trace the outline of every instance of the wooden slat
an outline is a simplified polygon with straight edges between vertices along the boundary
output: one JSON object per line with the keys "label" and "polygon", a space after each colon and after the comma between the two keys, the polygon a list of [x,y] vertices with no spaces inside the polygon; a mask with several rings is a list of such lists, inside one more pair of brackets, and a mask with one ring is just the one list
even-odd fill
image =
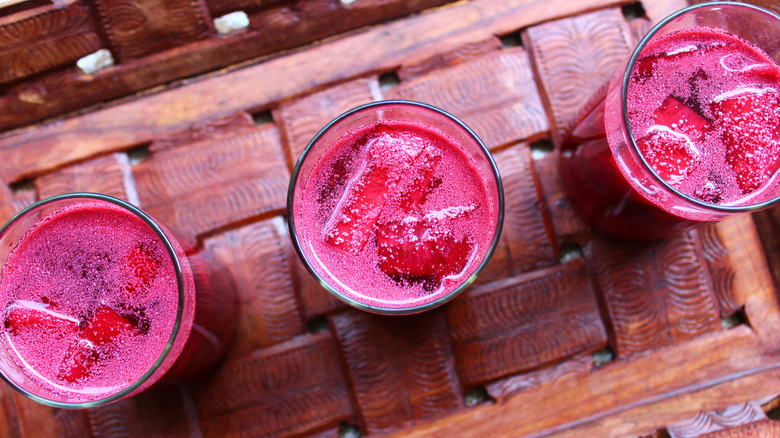
{"label": "wooden slat", "polygon": [[649,246],[613,242],[606,239],[596,239],[585,247],[585,254],[592,272],[595,284],[602,297],[608,312],[615,353],[620,357],[656,349],[691,338],[706,332],[720,329],[719,311],[705,267],[703,258],[699,252],[693,231]]}
{"label": "wooden slat", "polygon": [[558,262],[558,248],[547,207],[538,178],[533,169],[530,149],[525,145],[519,145],[494,154],[502,180],[506,197],[504,222],[501,239],[507,244],[511,268],[510,275],[551,266]]}
{"label": "wooden slat", "polygon": [[306,320],[310,320],[316,317],[347,307],[347,305],[325,289],[308,271],[303,265],[299,257],[295,257],[296,261],[295,265],[296,270],[298,293]]}
{"label": "wooden slat", "polygon": [[631,32],[619,9],[604,9],[596,12],[534,26],[526,30],[523,34],[524,45],[529,49],[540,84],[542,99],[552,119],[552,140],[558,147],[569,132],[578,112],[582,106],[601,85],[607,81],[630,52],[633,45]]}
{"label": "wooden slat", "polygon": [[[102,44],[95,28],[87,1],[78,1],[64,6],[54,5],[36,9],[34,14],[19,20],[12,20],[14,16],[0,18],[0,84],[11,82],[38,73],[59,67],[74,65],[78,59],[101,48]],[[35,102],[40,105],[45,102]]]}
{"label": "wooden slat", "polygon": [[129,191],[134,194],[134,188],[127,185],[132,184],[130,180],[130,166],[127,156],[121,153],[116,153],[85,162],[76,164],[42,176],[35,179],[35,186],[41,199],[58,194],[78,191],[103,193],[126,200],[129,199]]}
{"label": "wooden slat", "polygon": [[461,392],[447,339],[444,319],[441,311],[431,311],[420,315],[401,317],[378,316],[351,309],[331,318],[331,324],[345,361],[345,371],[356,399],[362,426],[371,434],[379,434],[412,425],[422,419],[428,419],[447,415],[462,405]]}
{"label": "wooden slat", "polygon": [[229,353],[233,357],[242,355],[263,347],[267,347],[290,339],[305,332],[294,288],[291,272],[291,252],[289,238],[284,224],[280,217],[270,220],[260,222],[210,237],[204,243],[216,259],[223,263],[233,275],[238,286],[241,306],[241,314],[236,316],[239,320],[235,341]]}
{"label": "wooden slat", "polygon": [[152,215],[164,222],[196,235],[264,214],[284,210],[286,203],[286,195],[289,173],[286,168],[278,131],[275,126],[270,124],[257,128],[229,129],[235,125],[225,125],[225,131],[213,130],[209,137],[188,145],[171,149],[160,150],[132,169],[141,206]]}
{"label": "wooden slat", "polygon": [[716,225],[714,224],[708,224],[698,229],[697,234],[702,253],[706,261],[712,283],[712,287],[720,310],[721,316],[728,316],[733,314],[738,311],[743,303],[738,303],[734,296],[734,282],[735,270],[731,262],[727,248],[724,245],[719,235],[718,229],[729,225],[729,223]]}
{"label": "wooden slat", "polygon": [[103,33],[107,36],[112,55],[120,62],[158,52],[206,37],[215,31],[207,13],[204,0],[94,0],[95,8],[99,17]]}
{"label": "wooden slat", "polygon": [[560,171],[560,156],[558,151],[554,151],[537,160],[532,163],[540,177],[540,182],[550,214],[555,233],[560,241],[567,242],[579,240],[590,231],[588,227],[574,209],[568,195],[563,188]]}
{"label": "wooden slat", "polygon": [[[762,243],[766,243],[768,239],[764,229],[759,233],[750,215],[741,215],[723,221],[717,224],[719,238],[722,243],[729,253],[729,260],[734,269],[732,296],[735,304],[743,307],[749,323],[767,344],[778,345],[780,341],[774,334],[780,332],[780,306],[778,302],[776,285],[773,281],[770,268],[767,263],[767,258],[761,249]],[[773,254],[769,252],[769,261]]]}
{"label": "wooden slat", "polygon": [[413,63],[403,63],[396,73],[401,81],[405,82],[415,78],[435,71],[440,68],[449,67],[493,51],[499,50],[502,46],[501,40],[495,37],[491,37],[483,41],[465,44],[445,53],[438,53],[424,60]]}
{"label": "wooden slat", "polygon": [[259,351],[227,363],[217,373],[192,387],[192,394],[197,406],[204,437],[278,437],[297,436],[311,430],[335,426],[353,415],[348,391],[341,371],[338,366],[335,347],[329,334],[321,333],[314,335],[305,335],[271,348]]}
{"label": "wooden slat", "polygon": [[[761,397],[775,393],[780,389],[780,362],[762,349],[756,335],[747,327],[741,326],[731,330],[704,335],[690,341],[629,360],[612,363],[584,375],[576,373],[520,391],[500,404],[480,406],[396,435],[405,437],[456,436],[460,437],[545,435],[559,437],[603,436],[616,433],[627,436],[646,434],[666,425],[689,417],[702,409],[717,409],[743,401],[746,393]],[[522,417],[534,421],[519,421],[517,412],[522,412]]]}
{"label": "wooden slat", "polygon": [[474,386],[499,378],[563,360],[578,353],[591,352],[604,348],[607,344],[606,331],[600,319],[598,307],[581,260],[566,265],[475,288],[455,300],[445,309],[458,370],[464,385]]}
{"label": "wooden slat", "polygon": [[[397,21],[319,46],[220,76],[210,78],[130,102],[51,124],[25,130],[0,139],[0,180],[11,182],[77,160],[143,143],[186,128],[196,121],[212,119],[246,109],[265,107],[290,96],[299,95],[320,86],[351,78],[373,71],[391,70],[403,62],[413,62],[429,58],[430,52],[446,52],[468,43],[482,41],[494,34],[504,34],[530,24],[607,5],[624,3],[624,0],[588,0],[577,2],[562,0],[476,0]],[[296,72],[303,68],[308,72],[305,81],[299,80]],[[363,50],[371,46],[387,48],[383,50]]]}

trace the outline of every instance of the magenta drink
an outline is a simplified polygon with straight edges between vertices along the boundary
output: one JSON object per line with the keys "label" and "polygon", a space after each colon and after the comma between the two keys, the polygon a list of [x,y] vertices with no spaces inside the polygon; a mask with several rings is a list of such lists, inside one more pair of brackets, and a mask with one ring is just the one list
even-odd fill
{"label": "magenta drink", "polygon": [[439,305],[470,284],[491,255],[500,231],[503,199],[499,177],[489,153],[475,135],[456,119],[435,108],[413,102],[389,101],[366,105],[338,118],[316,136],[299,161],[290,190],[288,213],[294,243],[306,265],[327,289],[349,304],[376,313],[414,313]]}
{"label": "magenta drink", "polygon": [[731,214],[763,208],[776,202],[780,193],[776,175],[780,165],[780,65],[766,53],[777,54],[780,47],[780,18],[750,5],[724,2],[694,6],[676,14],[655,27],[607,87],[587,105],[573,131],[562,147],[562,174],[573,203],[588,221],[603,232],[631,240],[661,238],[705,221],[719,220]]}
{"label": "magenta drink", "polygon": [[[135,394],[147,388],[174,369],[183,370],[186,366],[176,359],[197,357],[189,345],[199,341],[197,337],[189,338],[196,320],[196,280],[184,249],[170,233],[134,207],[110,197],[92,194],[73,194],[62,196],[34,205],[9,223],[2,231],[4,264],[0,281],[0,302],[3,306],[2,353],[0,367],[5,381],[35,400],[58,407],[88,407],[100,405]],[[224,291],[226,302],[231,302],[229,289]],[[215,338],[224,339],[218,329]]]}

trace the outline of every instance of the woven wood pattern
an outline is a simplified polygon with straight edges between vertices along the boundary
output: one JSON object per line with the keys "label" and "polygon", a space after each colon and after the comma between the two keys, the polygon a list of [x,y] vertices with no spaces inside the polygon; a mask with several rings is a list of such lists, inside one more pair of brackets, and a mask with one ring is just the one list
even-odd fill
{"label": "woven wood pattern", "polygon": [[[77,0],[0,10],[0,196],[1,222],[37,199],[68,191],[99,191],[132,201],[165,223],[192,234],[237,285],[239,303],[235,314],[205,316],[237,324],[236,334],[222,362],[215,369],[187,385],[164,388],[99,409],[76,411],[50,409],[0,386],[0,437],[88,437],[111,436],[190,437],[337,437],[356,428],[362,436],[739,437],[777,437],[778,425],[763,412],[780,393],[780,308],[775,286],[780,280],[780,208],[711,224],[661,242],[640,245],[609,241],[582,224],[561,187],[557,147],[579,111],[653,23],[686,4],[679,0],[579,0],[472,0],[450,3],[442,0],[99,0],[92,4]],[[426,101],[463,118],[488,144],[500,170],[506,194],[505,226],[494,256],[473,287],[443,307],[418,315],[386,318],[351,309],[326,292],[305,269],[293,250],[284,218],[287,187],[294,164],[312,136],[333,117],[357,105],[390,97]],[[73,66],[76,59],[99,48],[111,49],[116,65],[86,77]],[[234,10],[248,14],[249,28],[218,36],[211,20]],[[78,109],[75,113],[36,126],[35,121]],[[140,94],[95,108],[89,105],[144,91]],[[34,58],[18,57],[26,49]]]}

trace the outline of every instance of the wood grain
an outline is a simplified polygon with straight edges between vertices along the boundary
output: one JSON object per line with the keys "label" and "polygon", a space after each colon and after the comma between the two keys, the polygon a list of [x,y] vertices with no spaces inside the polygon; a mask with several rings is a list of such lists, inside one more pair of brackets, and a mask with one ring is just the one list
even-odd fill
{"label": "wood grain", "polygon": [[619,9],[605,9],[590,13],[554,21],[531,27],[523,33],[524,46],[529,50],[540,87],[542,100],[551,117],[552,139],[556,147],[560,145],[571,129],[580,108],[602,84],[610,78],[619,65],[629,54],[633,44],[631,32]]}
{"label": "wood grain", "polygon": [[80,58],[101,48],[102,44],[95,28],[88,3],[83,0],[65,5],[50,6],[39,9],[33,14],[23,19],[13,20],[13,16],[0,18],[0,84],[11,82],[28,76],[55,68],[73,65]]}
{"label": "wood grain", "polygon": [[401,82],[406,82],[417,77],[425,75],[433,72],[440,68],[449,67],[460,63],[483,55],[490,52],[499,50],[502,46],[501,40],[495,37],[491,37],[485,40],[472,43],[467,43],[452,50],[444,53],[438,53],[426,59],[414,63],[402,64],[396,73]]}
{"label": "wood grain", "polygon": [[[586,0],[578,2],[563,0],[475,0],[392,22],[380,28],[366,30],[356,34],[222,75],[209,78],[132,101],[92,112],[57,123],[20,131],[0,139],[0,180],[10,182],[41,173],[74,161],[148,142],[156,138],[185,129],[197,121],[217,118],[243,110],[269,107],[290,96],[300,95],[326,85],[360,76],[372,71],[390,71],[403,62],[415,62],[429,58],[431,52],[446,52],[471,42],[483,41],[494,34],[505,34],[528,25],[608,5],[625,3],[625,0]],[[103,82],[91,81],[88,87],[57,83],[58,90],[72,90],[89,94],[85,88],[111,88],[116,80],[115,72],[108,71]],[[4,108],[25,113],[31,110],[10,102],[0,102]],[[308,73],[305,81],[294,80],[302,67]],[[366,46],[383,47],[381,51],[364,51]],[[198,51],[198,56],[209,57],[210,51]],[[219,51],[230,52],[230,47],[219,46]],[[259,87],[258,78],[264,78]]]}
{"label": "wood grain", "polygon": [[700,412],[694,417],[686,421],[670,425],[666,428],[671,438],[693,438],[716,431],[732,428],[757,421],[767,418],[758,402],[746,402],[730,406],[724,409],[715,411]]}
{"label": "wood grain", "polygon": [[203,0],[94,0],[103,33],[107,36],[112,54],[120,62],[158,52],[206,37],[214,31]]}
{"label": "wood grain", "polygon": [[89,438],[87,412],[82,411],[59,409],[53,412],[53,416],[57,426],[57,435],[64,438]]}
{"label": "wood grain", "polygon": [[305,147],[318,131],[333,119],[348,110],[358,106],[381,98],[377,78],[371,77],[347,82],[304,97],[283,103],[273,110],[273,118],[280,130],[285,146],[285,153],[290,171],[298,160]]}
{"label": "wood grain", "polygon": [[558,384],[562,381],[572,378],[582,378],[593,370],[593,359],[591,354],[580,354],[558,364],[546,367],[539,370],[515,375],[510,377],[487,384],[486,389],[489,395],[501,403],[515,395],[522,392],[541,390],[548,386]]}
{"label": "wood grain", "polygon": [[58,194],[80,191],[102,193],[129,201],[131,192],[133,200],[137,198],[130,174],[130,165],[126,154],[120,153],[114,153],[85,162],[76,164],[42,176],[34,180],[35,186],[38,192],[38,196],[43,199]]}
{"label": "wood grain", "polygon": [[122,400],[112,404],[88,411],[87,415],[90,433],[96,436],[105,436],[128,437],[137,436],[142,434],[142,426],[138,412],[136,408],[135,401],[129,399],[127,400]]}
{"label": "wood grain", "polygon": [[204,437],[220,436],[225,437],[282,437],[298,435],[319,428],[336,425],[352,416],[352,409],[346,384],[338,363],[335,347],[329,334],[322,333],[314,335],[305,335],[271,348],[259,351],[226,363],[216,374],[192,387],[191,392],[197,407]]}
{"label": "wood grain", "polygon": [[526,139],[534,139],[544,136],[549,129],[549,124],[536,88],[533,84],[533,75],[528,57],[523,48],[513,48],[505,50],[496,51],[405,82],[387,92],[385,97],[393,99],[403,99],[427,102],[459,117],[476,132],[491,150]]}
{"label": "wood grain", "polygon": [[579,353],[596,351],[607,346],[606,331],[600,319],[597,304],[582,262],[578,262],[475,288],[452,302],[445,310],[457,369],[464,385],[472,386],[560,361]]}
{"label": "wood grain", "polygon": [[718,233],[718,226],[712,224],[708,224],[698,229],[697,234],[702,253],[706,261],[712,283],[713,291],[717,301],[721,316],[728,316],[733,314],[739,310],[741,306],[734,298],[734,283],[735,269],[731,262],[727,248],[724,245]]}
{"label": "wood grain", "polygon": [[441,417],[462,405],[462,394],[447,340],[445,322],[442,313],[437,310],[414,316],[393,317],[381,316],[350,309],[331,318],[331,326],[345,361],[345,372],[356,399],[361,426],[370,434],[383,433],[412,425],[422,419]]}
{"label": "wood grain", "polygon": [[525,145],[519,145],[495,154],[494,157],[500,172],[505,193],[512,195],[506,197],[504,224],[501,237],[507,244],[511,267],[510,275],[551,266],[558,262],[558,249],[552,226],[549,212],[540,186],[539,179],[532,166],[530,149]]}
{"label": "wood grain", "polygon": [[[677,345],[655,351],[652,355],[640,355],[629,361],[617,361],[586,375],[546,383],[540,388],[520,392],[500,404],[486,405],[453,414],[444,420],[435,421],[395,435],[400,437],[453,436],[465,437],[542,435],[571,438],[586,436],[628,436],[646,434],[665,425],[688,418],[703,409],[716,409],[743,401],[746,393],[761,397],[772,394],[779,389],[780,365],[770,354],[761,352],[756,335],[747,327],[741,326],[732,330],[707,334]],[[522,412],[522,418],[534,418],[528,422],[518,420],[517,412]]]}
{"label": "wood grain", "polygon": [[227,267],[235,279],[238,287],[241,306],[236,339],[230,353],[231,357],[243,355],[260,348],[286,341],[305,332],[291,274],[291,254],[289,237],[285,226],[280,217],[270,220],[260,222],[216,235],[205,240],[204,244],[214,257]]}
{"label": "wood grain", "polygon": [[161,150],[132,169],[141,206],[149,213],[164,222],[196,235],[264,214],[285,209],[287,185],[289,178],[281,148],[278,130],[271,124],[262,127],[223,132],[207,140],[199,141],[174,151]]}
{"label": "wood grain", "polygon": [[694,232],[690,232],[649,246],[630,244],[623,244],[602,239],[595,239],[583,249],[594,276],[594,282],[608,311],[615,352],[619,358],[673,344],[720,328],[719,313],[702,258],[696,245]]}

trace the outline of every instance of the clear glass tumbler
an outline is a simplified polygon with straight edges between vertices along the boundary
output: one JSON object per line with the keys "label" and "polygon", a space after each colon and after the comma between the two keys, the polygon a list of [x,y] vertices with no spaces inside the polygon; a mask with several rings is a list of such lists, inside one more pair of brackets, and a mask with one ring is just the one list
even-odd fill
{"label": "clear glass tumbler", "polygon": [[187,380],[214,366],[225,352],[233,335],[238,305],[234,281],[228,273],[199,248],[196,240],[178,231],[173,232],[130,203],[105,195],[90,193],[69,193],[42,200],[21,211],[0,230],[0,300],[3,324],[0,346],[0,375],[9,385],[35,401],[59,408],[87,408],[100,406],[135,395],[153,386]]}
{"label": "clear glass tumbler", "polygon": [[[736,174],[720,180],[716,170],[703,177],[693,192],[684,193],[679,182],[695,172],[686,167],[693,161],[709,159],[717,148],[709,149],[708,145],[690,146],[691,139],[701,134],[697,129],[702,127],[709,132],[725,132],[701,115],[694,115],[699,110],[713,117],[714,109],[687,109],[684,105],[697,106],[695,94],[713,84],[713,73],[702,69],[698,77],[689,79],[692,89],[682,87],[677,92],[685,97],[677,101],[665,101],[656,116],[656,123],[662,109],[673,115],[682,123],[672,135],[682,142],[663,151],[653,150],[654,157],[648,157],[641,146],[644,132],[637,132],[630,122],[629,95],[633,73],[640,75],[651,65],[655,66],[650,74],[676,81],[680,73],[673,69],[663,70],[655,59],[663,57],[671,58],[692,50],[702,56],[722,42],[709,43],[708,28],[736,36],[762,50],[773,64],[780,64],[780,17],[770,12],[748,4],[733,2],[713,2],[695,5],[679,11],[660,22],[642,40],[631,56],[622,63],[609,82],[596,93],[580,112],[573,129],[561,147],[561,171],[564,185],[575,208],[588,223],[603,233],[626,240],[654,240],[669,236],[704,222],[721,220],[733,214],[755,211],[776,204],[780,197],[780,186],[776,172],[761,189],[735,200],[721,202],[714,187],[722,183],[727,187],[749,179],[746,173],[771,172],[758,163],[754,169],[737,161],[736,154],[726,151],[726,161],[719,164],[735,169]],[[683,32],[700,33],[702,41],[693,41],[689,46],[663,52],[659,41],[670,35]],[[719,59],[724,69],[731,68],[735,60],[727,55]],[[728,96],[721,95],[705,105],[721,104]],[[780,143],[775,143],[774,157],[780,156]],[[659,123],[651,129],[670,130]],[[777,104],[771,104],[765,111],[776,111]],[[650,95],[639,98],[652,102]],[[746,72],[752,67],[742,65]],[[678,66],[690,61],[679,61]],[[770,154],[769,161],[776,161]]]}
{"label": "clear glass tumbler", "polygon": [[305,266],[326,290],[351,306],[374,313],[389,314],[417,313],[443,304],[467,288],[486,265],[498,241],[503,219],[504,197],[499,173],[490,153],[478,136],[461,121],[442,110],[423,103],[407,101],[380,101],[361,106],[345,113],[327,124],[310,142],[295,166],[288,194],[288,223],[293,244]]}

